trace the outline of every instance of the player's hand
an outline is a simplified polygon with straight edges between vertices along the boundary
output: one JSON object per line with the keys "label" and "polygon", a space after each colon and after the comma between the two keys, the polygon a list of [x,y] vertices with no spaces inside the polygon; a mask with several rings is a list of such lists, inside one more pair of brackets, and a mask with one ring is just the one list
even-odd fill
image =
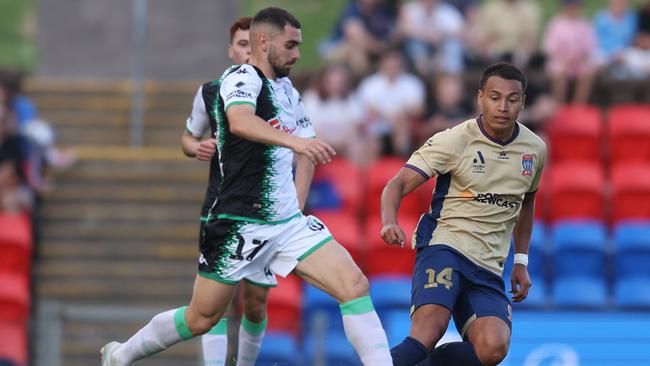
{"label": "player's hand", "polygon": [[195,154],[197,159],[203,161],[209,161],[212,157],[216,150],[217,141],[214,137],[210,139],[202,140],[195,145]]}
{"label": "player's hand", "polygon": [[519,264],[515,264],[511,276],[511,288],[510,293],[513,294],[512,299],[515,302],[520,302],[524,300],[527,296],[529,290],[532,285],[526,266]]}
{"label": "player's hand", "polygon": [[297,138],[295,143],[292,147],[292,150],[296,153],[305,155],[314,165],[321,164],[325,164],[330,162],[332,158],[336,153],[334,149],[327,143],[317,138]]}
{"label": "player's hand", "polygon": [[398,245],[403,247],[405,242],[405,235],[403,231],[398,224],[387,224],[382,226],[381,233],[381,237],[387,244],[392,245]]}

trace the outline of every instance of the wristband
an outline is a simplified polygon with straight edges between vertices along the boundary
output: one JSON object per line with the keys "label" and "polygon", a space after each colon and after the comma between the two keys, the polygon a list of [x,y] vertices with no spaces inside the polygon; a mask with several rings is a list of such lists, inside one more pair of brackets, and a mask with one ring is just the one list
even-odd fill
{"label": "wristband", "polygon": [[514,264],[520,264],[526,266],[528,265],[528,254],[519,253],[515,253],[514,258]]}

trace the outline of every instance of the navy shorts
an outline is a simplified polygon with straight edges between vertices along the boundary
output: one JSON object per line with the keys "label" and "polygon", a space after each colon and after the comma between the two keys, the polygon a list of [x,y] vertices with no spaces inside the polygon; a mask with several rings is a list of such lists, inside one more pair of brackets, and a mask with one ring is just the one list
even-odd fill
{"label": "navy shorts", "polygon": [[420,306],[428,304],[437,304],[448,308],[452,313],[456,328],[462,337],[466,339],[466,331],[472,321],[479,317],[494,316],[502,318],[511,329],[512,308],[511,303],[505,292],[503,278],[477,265],[455,249],[445,245],[440,244],[421,248],[417,251],[412,283],[412,302],[411,313]]}

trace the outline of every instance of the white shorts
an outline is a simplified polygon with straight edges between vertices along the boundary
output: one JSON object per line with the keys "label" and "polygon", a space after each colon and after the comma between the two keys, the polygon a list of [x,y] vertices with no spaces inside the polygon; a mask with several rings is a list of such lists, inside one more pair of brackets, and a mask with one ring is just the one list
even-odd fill
{"label": "white shorts", "polygon": [[206,224],[206,237],[205,244],[201,248],[201,255],[199,259],[199,275],[221,282],[229,284],[235,284],[244,279],[257,285],[269,287],[277,285],[275,274],[285,277],[294,269],[299,262],[315,250],[333,238],[324,224],[314,216],[305,216],[301,214],[287,222],[276,224],[261,224],[225,219],[219,219]]}

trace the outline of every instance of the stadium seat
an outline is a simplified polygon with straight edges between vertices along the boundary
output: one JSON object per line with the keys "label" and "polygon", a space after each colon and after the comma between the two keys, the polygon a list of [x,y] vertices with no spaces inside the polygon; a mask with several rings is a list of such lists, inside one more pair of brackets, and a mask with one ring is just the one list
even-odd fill
{"label": "stadium seat", "polygon": [[302,295],[302,280],[295,276],[291,275],[285,278],[278,277],[278,286],[269,292],[268,305],[267,309],[268,313],[268,322],[267,329],[277,331],[284,331],[296,335],[300,332],[300,323],[299,321],[302,309],[303,296]]}
{"label": "stadium seat", "polygon": [[591,219],[602,220],[604,216],[604,191],[605,183],[603,170],[599,164],[586,162],[580,163],[572,162],[570,163],[554,164],[549,171],[549,189],[550,203],[548,212],[551,223],[563,219]]}
{"label": "stadium seat", "polygon": [[553,297],[555,305],[560,307],[593,309],[604,308],[607,304],[607,294],[605,282],[603,278],[595,277],[569,276],[558,276],[555,281],[553,291]]}
{"label": "stadium seat", "polygon": [[343,158],[336,158],[331,163],[318,166],[315,175],[312,187],[309,197],[309,207],[314,210],[324,210],[343,211],[349,214],[355,215],[359,213],[363,198],[363,181],[361,173],[357,167],[351,162]]}
{"label": "stadium seat", "polygon": [[342,317],[338,303],[335,299],[319,289],[306,283],[304,285],[304,301],[303,322],[306,334],[313,329],[323,329],[327,332],[337,332],[343,330]]}
{"label": "stadium seat", "polygon": [[601,277],[605,275],[605,259],[606,235],[604,225],[599,222],[591,221],[564,221],[556,223],[553,232],[554,258],[554,272],[556,279],[565,276],[588,276]]}
{"label": "stadium seat", "polygon": [[4,321],[8,320],[15,321],[27,321],[30,311],[30,298],[29,285],[26,277],[15,273],[0,273],[0,301],[0,321]]}
{"label": "stadium seat", "polygon": [[642,162],[646,162],[650,161],[650,122],[650,106],[646,105],[619,105],[611,108],[608,113],[607,121],[609,137],[610,161],[612,165],[631,161]]}
{"label": "stadium seat", "polygon": [[[385,157],[378,160],[369,166],[367,172],[366,212],[368,216],[376,216],[380,214],[381,195],[386,184],[389,180],[393,178],[406,162],[403,159],[395,157]],[[424,212],[428,212],[431,201],[432,192],[435,185],[435,179],[430,179],[415,190],[403,198],[400,208],[400,214],[417,217]]]}
{"label": "stadium seat", "polygon": [[356,215],[343,211],[339,212],[327,211],[317,211],[312,214],[326,224],[336,241],[345,247],[359,266],[364,269],[364,246],[361,225]]}
{"label": "stadium seat", "polygon": [[399,276],[391,275],[382,275],[369,278],[370,286],[370,294],[375,308],[380,317],[392,310],[400,310],[408,312],[411,302],[411,277],[404,275]]}
{"label": "stadium seat", "polygon": [[631,277],[629,278],[620,278],[615,283],[615,302],[617,306],[626,309],[650,309],[650,279],[647,277]]}
{"label": "stadium seat", "polygon": [[548,220],[549,203],[548,205],[549,197],[548,187],[549,185],[549,174],[543,174],[537,191],[535,197],[535,219],[538,220],[544,221]]}
{"label": "stadium seat", "polygon": [[602,155],[601,146],[602,127],[600,110],[596,107],[587,105],[579,106],[571,105],[559,109],[549,122],[548,129],[550,159],[554,162],[579,161],[586,161],[588,162],[599,161]]}
{"label": "stadium seat", "polygon": [[13,362],[19,365],[27,365],[28,354],[27,331],[27,327],[25,322],[15,321],[5,321],[0,321],[0,359],[5,359]]}
{"label": "stadium seat", "polygon": [[304,365],[315,365],[319,364],[324,365],[361,366],[361,361],[348,340],[342,328],[339,332],[331,332],[324,334],[307,334],[304,341],[305,357],[307,361]]}
{"label": "stadium seat", "polygon": [[624,221],[615,226],[613,239],[614,243],[616,261],[616,278],[619,279],[630,277],[645,277],[648,282],[650,282],[650,221]]}
{"label": "stadium seat", "polygon": [[[641,219],[650,220],[650,163],[646,162],[645,164],[621,163],[612,167],[612,197],[611,201],[612,205],[612,222],[615,223],[621,220],[636,219]],[[647,142],[650,146],[650,141]]]}
{"label": "stadium seat", "polygon": [[31,266],[32,246],[32,236],[31,221],[29,215],[25,214],[0,214],[0,245],[0,251],[2,254],[0,257],[0,272],[14,272],[19,273],[25,276],[29,275]]}
{"label": "stadium seat", "polygon": [[366,274],[370,277],[378,275],[386,275],[393,274],[411,276],[415,257],[415,252],[412,248],[412,234],[417,225],[417,221],[413,218],[408,216],[399,217],[399,223],[405,233],[406,241],[403,247],[386,244],[380,236],[382,226],[380,217],[372,217],[368,218],[366,230],[366,237],[368,241],[366,260]]}
{"label": "stadium seat", "polygon": [[286,333],[274,331],[267,331],[264,337],[260,352],[255,364],[262,366],[297,366],[302,364],[301,355],[294,335]]}

